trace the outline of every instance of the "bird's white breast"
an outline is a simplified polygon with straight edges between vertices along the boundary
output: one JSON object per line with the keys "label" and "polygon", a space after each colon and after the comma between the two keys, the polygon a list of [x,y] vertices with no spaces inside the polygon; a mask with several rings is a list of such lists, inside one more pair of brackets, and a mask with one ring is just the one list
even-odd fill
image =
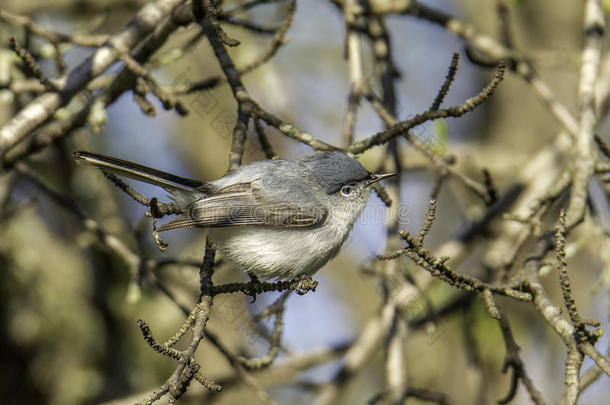
{"label": "bird's white breast", "polygon": [[252,227],[239,227],[211,228],[207,230],[210,239],[229,261],[233,262],[245,271],[251,271],[261,279],[291,279],[303,274],[310,275],[318,270],[339,252],[353,225],[353,220],[347,220],[340,215],[327,218],[326,222],[320,226],[303,228]]}

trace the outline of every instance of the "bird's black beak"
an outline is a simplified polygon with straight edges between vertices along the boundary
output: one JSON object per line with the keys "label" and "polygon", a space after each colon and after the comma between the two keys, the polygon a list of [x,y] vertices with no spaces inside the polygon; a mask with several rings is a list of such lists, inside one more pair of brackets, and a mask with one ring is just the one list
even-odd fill
{"label": "bird's black beak", "polygon": [[365,186],[368,187],[381,180],[395,176],[398,173],[387,173],[385,174],[371,174],[370,178],[367,182]]}

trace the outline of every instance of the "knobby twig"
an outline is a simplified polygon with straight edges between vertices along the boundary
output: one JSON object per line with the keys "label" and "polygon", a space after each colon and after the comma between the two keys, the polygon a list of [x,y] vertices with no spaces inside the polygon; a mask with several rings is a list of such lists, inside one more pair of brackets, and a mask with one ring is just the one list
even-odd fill
{"label": "knobby twig", "polygon": [[385,131],[380,132],[366,139],[351,144],[347,151],[356,154],[361,153],[371,147],[385,143],[392,138],[406,134],[409,130],[425,122],[441,118],[454,117],[459,117],[473,110],[491,96],[499,83],[502,81],[504,73],[504,65],[500,64],[493,79],[483,90],[473,97],[467,100],[461,105],[445,108],[447,109],[431,110],[419,114],[408,120],[400,122]]}
{"label": "knobby twig", "polygon": [[34,58],[27,50],[23,48],[18,44],[14,38],[9,39],[9,45],[12,50],[20,57],[30,75],[37,79],[44,87],[47,91],[52,92],[56,92],[59,90],[58,87],[45,76],[40,69]]}
{"label": "knobby twig", "polygon": [[471,276],[459,273],[446,264],[450,257],[436,258],[426,249],[417,244],[417,239],[413,238],[407,230],[401,230],[400,235],[407,243],[407,247],[403,249],[387,255],[379,255],[377,259],[384,260],[393,260],[403,255],[407,256],[416,264],[426,270],[433,276],[440,279],[453,286],[469,291],[483,292],[484,290],[488,290],[494,293],[509,296],[518,300],[529,301],[533,300],[531,294],[517,290],[511,285],[492,285],[477,279]]}

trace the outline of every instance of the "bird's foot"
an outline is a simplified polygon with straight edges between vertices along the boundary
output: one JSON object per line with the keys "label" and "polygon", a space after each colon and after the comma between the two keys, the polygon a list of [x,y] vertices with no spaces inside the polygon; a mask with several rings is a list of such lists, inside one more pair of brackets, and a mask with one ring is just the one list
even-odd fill
{"label": "bird's foot", "polygon": [[163,241],[159,235],[156,225],[156,221],[153,221],[153,229],[152,233],[153,239],[155,243],[162,252],[163,252],[167,249],[168,245],[168,244]]}
{"label": "bird's foot", "polygon": [[291,288],[299,295],[303,295],[310,291],[315,291],[318,285],[318,282],[314,280],[308,275],[303,274],[298,277],[291,282]]}

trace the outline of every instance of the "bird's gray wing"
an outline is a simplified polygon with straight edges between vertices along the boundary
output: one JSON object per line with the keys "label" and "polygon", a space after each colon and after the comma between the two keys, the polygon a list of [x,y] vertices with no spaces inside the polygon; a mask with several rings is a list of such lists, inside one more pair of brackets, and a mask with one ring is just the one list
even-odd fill
{"label": "bird's gray wing", "polygon": [[254,183],[238,183],[219,189],[202,198],[197,200],[188,206],[188,212],[180,217],[159,227],[157,231],[191,227],[221,227],[249,225],[271,227],[307,227],[322,223],[326,219],[327,210],[319,207],[315,204],[306,204],[306,206],[294,206],[282,201],[273,200],[264,197]]}

